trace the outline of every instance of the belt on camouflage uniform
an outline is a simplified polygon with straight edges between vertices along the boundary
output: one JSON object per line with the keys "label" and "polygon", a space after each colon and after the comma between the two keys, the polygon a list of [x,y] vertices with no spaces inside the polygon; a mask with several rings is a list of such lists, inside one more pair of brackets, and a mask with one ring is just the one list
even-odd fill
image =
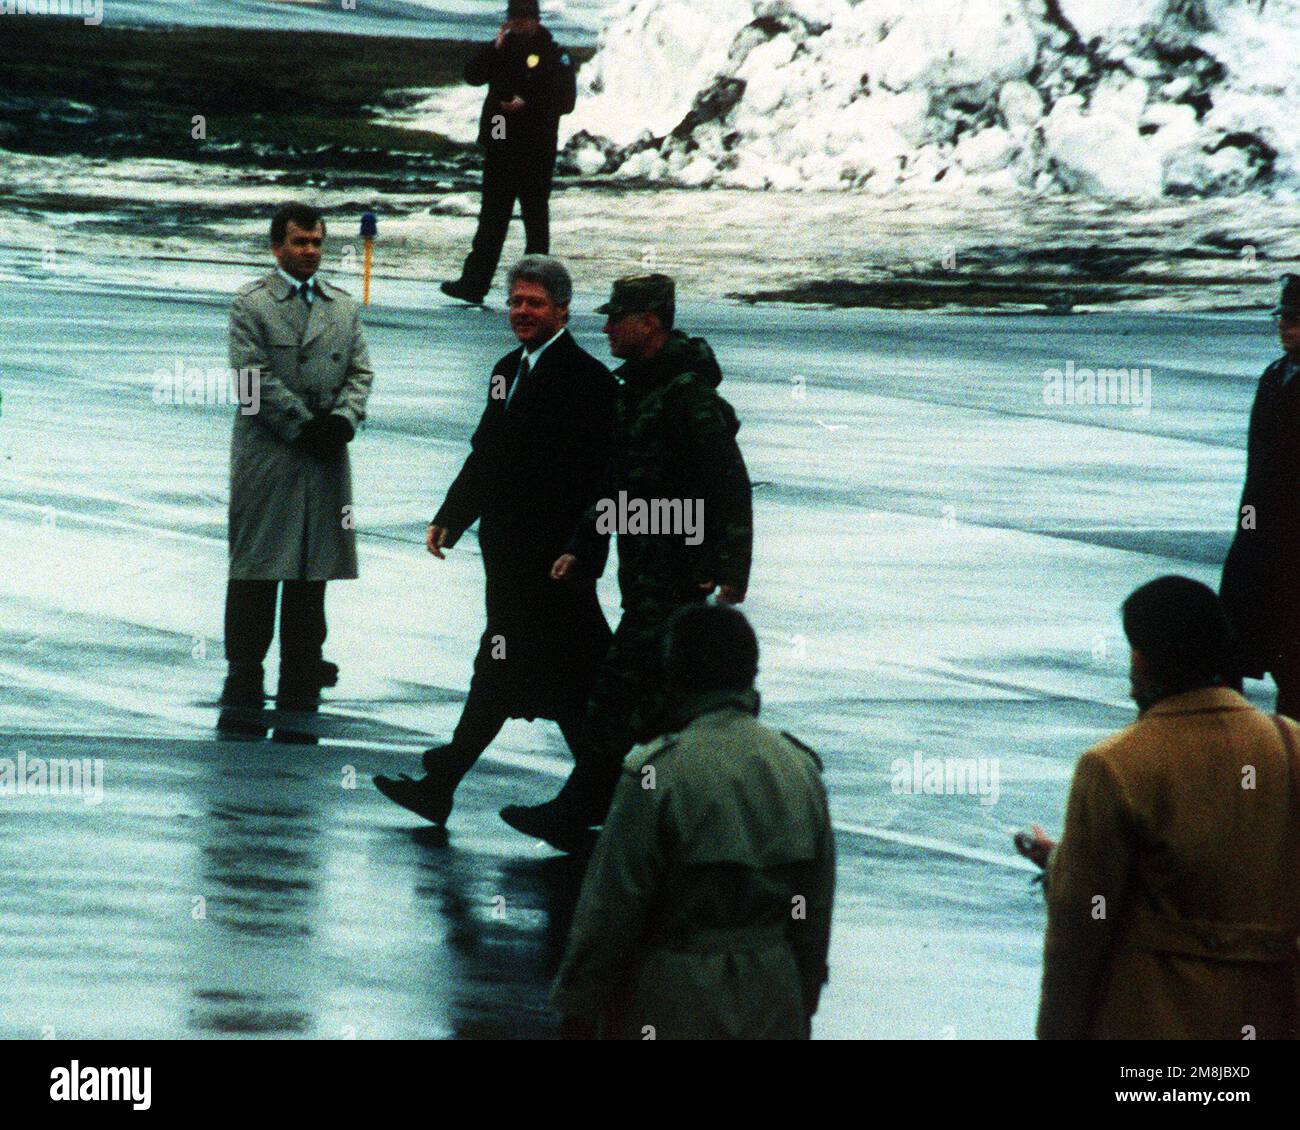
{"label": "belt on camouflage uniform", "polygon": [[672,952],[705,954],[763,950],[787,944],[786,928],[784,922],[775,924],[713,928],[694,931],[687,935],[665,939],[655,944],[653,948]]}

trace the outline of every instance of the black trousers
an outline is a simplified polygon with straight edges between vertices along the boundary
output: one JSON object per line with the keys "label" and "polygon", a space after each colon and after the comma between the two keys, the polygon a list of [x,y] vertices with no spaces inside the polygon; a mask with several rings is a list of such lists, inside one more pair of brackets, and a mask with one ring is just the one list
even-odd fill
{"label": "black trousers", "polygon": [[491,287],[507,235],[515,204],[518,200],[525,230],[526,254],[548,254],[550,249],[549,208],[555,161],[555,152],[529,153],[514,153],[489,150],[485,158],[479,219],[471,251],[462,268],[461,280],[477,294],[486,294]]}
{"label": "black trousers", "polygon": [[[510,716],[481,680],[475,679],[471,684],[466,703],[449,745],[441,751],[440,763],[460,777],[466,775],[503,727]],[[572,752],[576,751],[584,727],[586,712],[584,705],[576,704],[555,720]]]}
{"label": "black trousers", "polygon": [[[664,635],[672,614],[687,601],[646,599],[629,601],[594,683],[578,743],[574,746],[575,766],[555,800],[588,824],[602,824],[606,816],[622,772],[624,759],[636,743],[650,740],[664,732],[666,695],[662,663]],[[703,602],[702,594],[689,602]]]}
{"label": "black trousers", "polygon": [[280,688],[309,687],[318,678],[323,646],[327,633],[325,614],[325,581],[230,580],[228,584],[225,614],[225,645],[226,657],[232,673],[260,679],[261,669],[274,635],[277,591],[282,586],[280,597]]}

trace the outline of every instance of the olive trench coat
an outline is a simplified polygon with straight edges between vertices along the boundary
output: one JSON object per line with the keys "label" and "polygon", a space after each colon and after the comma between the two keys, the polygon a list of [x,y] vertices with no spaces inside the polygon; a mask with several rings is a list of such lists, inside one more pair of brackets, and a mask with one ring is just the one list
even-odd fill
{"label": "olive trench coat", "polygon": [[689,723],[630,754],[584,881],[566,953],[554,987],[552,1002],[564,1015],[596,1022],[607,1039],[806,1039],[826,976],[835,871],[833,835],[819,761],[811,750],[757,722],[758,695],[754,692],[704,697],[684,710]]}

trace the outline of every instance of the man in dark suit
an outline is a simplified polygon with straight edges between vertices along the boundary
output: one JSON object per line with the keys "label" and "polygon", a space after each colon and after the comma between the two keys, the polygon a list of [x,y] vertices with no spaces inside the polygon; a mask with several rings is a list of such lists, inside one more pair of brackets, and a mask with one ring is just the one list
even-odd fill
{"label": "man in dark suit", "polygon": [[549,254],[549,201],[557,153],[559,118],[573,110],[577,98],[574,62],[541,24],[537,0],[510,0],[507,19],[493,42],[483,45],[466,66],[465,77],[469,85],[489,87],[481,113],[478,142],[484,153],[481,207],[476,235],[459,279],[441,284],[445,294],[470,303],[481,303],[490,289],[517,199],[524,224],[527,254]]}
{"label": "man in dark suit", "polygon": [[1221,598],[1243,649],[1242,675],[1258,679],[1271,672],[1278,687],[1277,711],[1300,719],[1300,591],[1290,578],[1300,551],[1300,275],[1287,275],[1279,306],[1274,311],[1284,355],[1268,366],[1260,380],[1252,408],[1248,432],[1246,479],[1237,515],[1237,530],[1222,575]]}
{"label": "man in dark suit", "polygon": [[509,324],[522,345],[497,363],[490,378],[487,404],[472,441],[472,451],[427,532],[427,550],[440,560],[477,519],[486,579],[487,619],[465,708],[450,744],[426,752],[424,779],[376,777],[376,785],[386,796],[438,825],[446,822],[457,786],[509,717],[556,720],[572,749],[581,731],[593,678],[612,638],[595,591],[605,561],[591,561],[575,586],[556,585],[549,570],[584,512],[597,500],[611,451],[616,386],[607,368],[580,348],[567,329],[572,283],[562,263],[544,256],[528,256],[510,272]]}

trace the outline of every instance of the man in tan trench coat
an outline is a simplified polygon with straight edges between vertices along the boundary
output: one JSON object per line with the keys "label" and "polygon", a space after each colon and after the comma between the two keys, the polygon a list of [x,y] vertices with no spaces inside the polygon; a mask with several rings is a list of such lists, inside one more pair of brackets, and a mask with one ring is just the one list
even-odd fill
{"label": "man in tan trench coat", "polygon": [[758,723],[757,641],[740,612],[716,605],[687,607],[672,619],[667,639],[667,678],[675,714],[673,731],[629,755],[585,880],[553,996],[568,1035],[637,1039],[807,1039],[827,970],[835,865],[833,834],[818,760],[809,748]]}
{"label": "man in tan trench coat", "polygon": [[[280,671],[277,704],[285,709],[312,710],[336,669],[323,662],[325,582],[358,577],[348,445],[365,416],[373,375],[356,300],[318,275],[326,226],[318,210],[306,205],[290,204],[278,209],[271,224],[271,244],[278,268],[240,290],[231,310],[229,356],[234,371],[253,373],[258,393],[255,413],[237,412],[232,438],[229,525],[230,567],[225,620],[225,647],[229,667],[218,728],[227,737],[263,737],[267,731],[253,713],[263,705],[263,662],[273,637],[277,591],[280,586]],[[309,740],[284,730],[276,733],[285,740]]]}
{"label": "man in tan trench coat", "polygon": [[[1138,589],[1124,604],[1124,627],[1132,648],[1132,685],[1140,720],[1083,754],[1071,788],[1063,837],[1045,861],[1048,916],[1038,1036],[1045,1039],[1293,1039],[1297,1000],[1297,946],[1300,942],[1300,821],[1295,745],[1300,726],[1256,711],[1230,684],[1236,648],[1217,598],[1206,586],[1186,578],[1164,577]],[[1053,845],[1041,837],[1025,854],[1042,857]]]}

